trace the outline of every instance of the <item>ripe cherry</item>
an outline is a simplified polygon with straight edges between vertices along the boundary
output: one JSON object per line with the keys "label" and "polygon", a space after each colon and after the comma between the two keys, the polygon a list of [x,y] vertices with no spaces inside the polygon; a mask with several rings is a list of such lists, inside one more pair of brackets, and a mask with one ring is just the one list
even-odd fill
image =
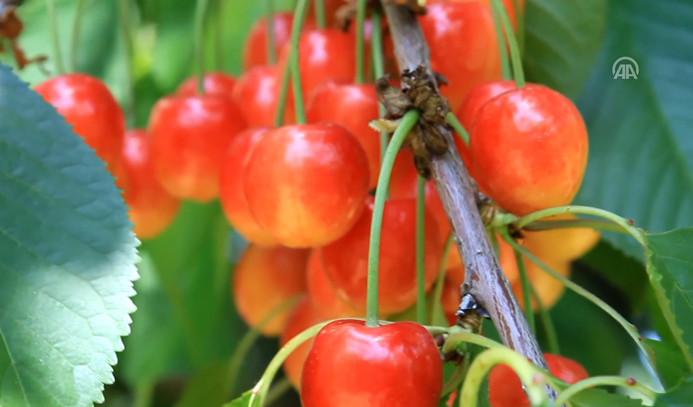
{"label": "ripe cherry", "polygon": [[171,96],[162,98],[154,105],[150,118],[149,128],[151,133],[151,151],[155,174],[164,187],[171,195],[181,198],[207,201],[218,196],[219,175],[225,151],[233,138],[247,126],[239,107],[231,98],[219,95],[204,94],[193,96]]}
{"label": "ripe cherry", "polygon": [[149,136],[145,130],[141,129],[128,130],[125,134],[120,168],[125,174],[127,181],[123,194],[125,201],[129,207],[128,213],[134,225],[134,232],[141,238],[149,238],[157,235],[168,226],[175,216],[179,207],[179,200],[166,192],[160,184],[154,175],[150,157]]}
{"label": "ripe cherry", "polygon": [[[547,309],[551,307],[558,301],[565,290],[563,283],[549,274],[534,263],[525,258],[524,261],[527,276],[543,307]],[[549,267],[564,277],[568,277],[571,270],[571,265],[570,261],[563,259],[542,259]],[[525,308],[525,303],[522,288],[521,280],[518,276],[517,280],[511,281],[511,287],[522,308]],[[531,298],[532,309],[537,309],[539,305],[533,295]]]}
{"label": "ripe cherry", "polygon": [[[270,66],[265,65],[252,67],[237,79],[232,95],[239,104],[249,127],[273,126],[280,92],[280,74],[279,69],[276,65]],[[294,110],[293,97],[289,92],[283,116],[284,125],[294,123]]]}
{"label": "ripe cherry", "polygon": [[[414,199],[390,199],[385,204],[381,235],[379,271],[379,310],[381,314],[387,315],[403,311],[416,302],[416,272],[415,261],[416,221],[416,203]],[[340,296],[345,299],[359,311],[365,312],[366,302],[368,248],[372,217],[372,202],[369,198],[366,210],[353,228],[342,238],[322,248],[325,272]],[[439,240],[437,226],[430,212],[426,211],[424,284],[427,289],[431,286],[436,276],[439,263],[441,259],[441,244]]]}
{"label": "ripe cherry", "polygon": [[472,87],[483,82],[502,78],[499,48],[492,13],[488,5],[478,1],[467,1],[463,2],[426,2],[427,13],[419,18],[422,30],[430,46],[432,69],[444,75],[449,81],[448,85],[441,87],[441,91],[449,100],[452,111],[455,112]]}
{"label": "ripe cherry", "polygon": [[317,314],[324,319],[331,319],[343,317],[355,317],[362,314],[339,296],[335,288],[329,280],[322,264],[322,255],[320,247],[312,250],[311,254],[308,261],[306,278],[308,295],[311,303],[315,309]]}
{"label": "ripe cherry", "polygon": [[[248,70],[253,67],[268,64],[267,53],[267,22],[266,18],[261,18],[254,23],[249,32],[244,45],[243,52],[243,64],[244,70]],[[288,43],[290,38],[293,17],[293,13],[289,12],[277,12],[273,14],[273,23],[275,52],[278,54],[284,45]]]}
{"label": "ripe cherry", "polygon": [[[579,258],[590,250],[599,240],[601,235],[597,230],[589,228],[560,228],[555,229],[536,231],[523,231],[525,238],[523,245],[534,254],[543,259],[572,260]],[[575,216],[571,214],[565,214],[543,219],[544,220],[575,219]]]}
{"label": "ripe cherry", "polygon": [[[493,367],[489,374],[489,400],[491,407],[530,407],[530,402],[522,387],[521,381],[512,368],[504,364],[500,364]],[[560,379],[571,384],[590,376],[581,364],[574,360],[560,355],[548,353],[543,353],[551,374]]]}
{"label": "ripe cherry", "polygon": [[[292,310],[286,325],[280,337],[279,342],[281,348],[291,339],[306,329],[322,321],[316,309],[308,298],[305,295]],[[313,340],[311,339],[303,343],[292,352],[284,361],[283,368],[286,375],[295,388],[300,388],[301,379],[304,362],[312,344]]]}
{"label": "ripe cherry", "polygon": [[242,174],[246,163],[252,150],[257,143],[270,128],[252,128],[239,133],[231,142],[224,157],[219,178],[219,195],[223,210],[230,224],[247,239],[259,245],[268,246],[276,245],[276,241],[268,231],[262,228],[251,214],[243,188]]}
{"label": "ripe cherry", "polygon": [[301,386],[301,400],[304,407],[351,407],[358,406],[381,407],[436,407],[442,391],[442,367],[441,356],[432,336],[423,326],[413,322],[404,321],[369,328],[360,320],[339,320],[328,324],[317,334],[304,364]]}
{"label": "ripe cherry", "polygon": [[[231,96],[236,82],[236,80],[232,75],[222,72],[206,72],[203,80],[204,88],[204,93],[209,94],[215,94]],[[193,96],[197,94],[197,77],[190,77],[181,83],[176,90],[176,94],[183,96]]]}
{"label": "ripe cherry", "polygon": [[338,84],[334,82],[327,82],[316,89],[308,104],[307,111],[307,119],[310,124],[322,121],[332,121],[344,125],[359,140],[367,155],[370,168],[370,177],[369,188],[376,187],[380,166],[380,142],[379,133],[370,128],[368,122],[373,119],[379,117],[378,102],[374,86],[370,84]]}
{"label": "ripe cherry", "polygon": [[[297,294],[305,291],[305,273],[308,254],[308,250],[293,249],[281,246],[266,248],[250,244],[233,270],[232,296],[238,312],[248,325],[256,327],[264,334],[269,336],[278,335],[282,332],[291,313],[292,308],[285,306],[287,301]],[[265,322],[263,326],[259,326],[260,322]]]}
{"label": "ripe cherry", "polygon": [[495,200],[502,207],[518,216],[549,207],[568,204],[579,189],[586,165],[588,152],[588,139],[585,124],[575,105],[563,95],[545,86],[531,84],[526,86],[503,93],[484,104],[477,114],[471,136],[470,149],[474,166],[474,173],[481,189]]}
{"label": "ripe cherry", "polygon": [[112,172],[116,171],[121,154],[125,129],[125,121],[122,109],[106,85],[98,78],[82,73],[70,73],[56,76],[36,85],[35,89],[45,100],[53,105],[60,114],[64,116],[66,121],[73,125],[74,132],[82,136],[88,145],[95,149],[97,154],[106,162]]}
{"label": "ripe cherry", "polygon": [[327,244],[343,236],[359,218],[368,189],[369,169],[365,152],[354,136],[342,126],[331,123],[284,126],[269,131],[257,142],[242,174],[244,191],[252,214],[259,224],[283,245],[294,247],[309,247]]}

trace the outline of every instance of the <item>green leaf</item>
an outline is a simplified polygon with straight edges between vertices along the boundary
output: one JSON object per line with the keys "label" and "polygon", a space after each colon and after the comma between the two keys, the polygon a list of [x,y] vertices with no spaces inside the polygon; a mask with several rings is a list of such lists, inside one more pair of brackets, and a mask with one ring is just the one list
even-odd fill
{"label": "green leaf", "polygon": [[633,399],[623,395],[613,393],[609,393],[601,389],[591,388],[577,394],[570,399],[571,405],[574,407],[639,407],[644,406],[639,400]]}
{"label": "green leaf", "polygon": [[[584,181],[575,203],[600,207],[633,219],[636,225],[656,233],[693,224],[693,111],[689,108],[693,95],[693,49],[690,45],[693,41],[693,3],[687,0],[616,0],[610,2],[609,20],[605,44],[579,105],[587,123],[590,136],[590,154]],[[625,56],[633,58],[639,66],[638,79],[614,79],[612,68],[617,60]],[[604,237],[631,256],[644,260],[642,248],[630,237],[613,233],[605,233]],[[624,62],[623,69],[627,66],[633,68],[634,64]]]}
{"label": "green leaf", "polygon": [[686,363],[685,358],[681,352],[681,350],[671,343],[650,339],[645,339],[645,344],[649,349],[653,356],[659,378],[661,379],[665,388],[669,389],[678,384],[690,371]]}
{"label": "green leaf", "polygon": [[252,394],[252,390],[249,390],[245,392],[240,396],[232,401],[227,403],[222,406],[224,407],[248,407],[250,403],[250,401]]}
{"label": "green leaf", "polygon": [[653,407],[686,407],[691,405],[691,400],[693,400],[693,377],[687,377],[686,380],[682,381],[677,387],[658,397],[657,398]]}
{"label": "green leaf", "polygon": [[647,234],[647,268],[657,301],[683,357],[687,363],[689,371],[693,373],[693,356],[692,352],[693,340],[693,272],[693,252],[691,248],[693,244],[693,228],[687,228],[659,234]]}
{"label": "green leaf", "polygon": [[112,367],[117,361],[115,352],[123,349],[121,337],[129,333],[130,313],[134,311],[132,281],[138,277],[135,268],[137,239],[133,235],[122,199],[103,163],[52,107],[11,73],[7,67],[0,65],[0,280],[0,369],[3,379],[0,385],[0,406],[91,406],[93,402],[102,402],[104,383],[113,383]]}
{"label": "green leaf", "polygon": [[606,26],[607,0],[528,0],[526,5],[525,38],[525,51],[524,66],[528,80],[543,83],[571,97],[578,95],[589,75],[591,66],[595,61],[602,43]]}

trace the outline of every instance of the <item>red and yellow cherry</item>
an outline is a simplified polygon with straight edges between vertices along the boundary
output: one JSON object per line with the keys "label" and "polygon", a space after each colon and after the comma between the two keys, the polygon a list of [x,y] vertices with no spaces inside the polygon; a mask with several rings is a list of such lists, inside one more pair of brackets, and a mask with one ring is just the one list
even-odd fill
{"label": "red and yellow cherry", "polygon": [[[245,41],[243,51],[243,65],[244,71],[256,66],[265,65],[269,63],[267,56],[268,45],[267,44],[267,22],[266,18],[260,18],[252,26]],[[278,54],[284,45],[289,43],[293,18],[293,13],[289,12],[277,12],[273,14],[273,23],[275,52]]]}
{"label": "red and yellow cherry", "polygon": [[496,201],[501,207],[518,216],[549,207],[569,204],[580,187],[586,165],[588,153],[588,139],[585,124],[575,105],[562,94],[542,85],[529,84],[523,87],[505,92],[485,103],[477,114],[471,134],[470,147],[475,175],[481,189]]}
{"label": "red and yellow cherry", "polygon": [[[565,287],[562,282],[549,274],[534,263],[525,258],[524,261],[527,276],[543,307],[547,309],[553,306],[560,298],[565,291]],[[564,277],[568,277],[571,270],[571,264],[569,260],[547,259],[542,259],[549,267]],[[524,309],[525,303],[522,288],[521,280],[518,276],[517,280],[511,281],[511,287],[522,308]],[[534,296],[532,296],[532,309],[536,310],[539,306]]]}
{"label": "red and yellow cherry", "polygon": [[[599,231],[589,228],[559,228],[550,230],[534,231],[523,231],[525,238],[523,245],[534,254],[543,259],[572,260],[579,258],[586,253],[597,244],[601,236]],[[576,219],[575,215],[571,214],[564,214],[542,219],[542,220]]]}
{"label": "red and yellow cherry", "polygon": [[[502,0],[504,6],[513,27],[516,28],[517,26],[517,14],[523,13],[525,0],[518,0],[518,5],[521,11],[518,13],[515,7],[515,0]],[[478,1],[491,7],[492,5],[491,0],[443,0],[446,1],[455,1],[459,2],[474,1]]]}
{"label": "red and yellow cherry", "polygon": [[259,225],[265,229],[281,244],[293,247],[315,247],[330,243],[347,233],[359,218],[364,207],[363,203],[368,192],[369,168],[366,154],[357,139],[345,127],[332,123],[285,126],[268,131],[256,144],[245,167],[242,177],[244,190],[250,210]]}
{"label": "red and yellow cherry", "polygon": [[[389,199],[385,204],[381,234],[379,269],[379,312],[384,315],[400,312],[412,306],[416,300],[416,272],[415,261],[416,221],[416,201],[412,199]],[[372,218],[372,200],[369,199],[366,209],[354,227],[342,238],[322,248],[323,264],[326,274],[340,296],[346,300],[359,311],[364,312],[366,308],[367,274],[368,249]],[[438,237],[437,225],[430,212],[425,211],[425,255],[424,283],[427,290],[435,279],[441,256],[441,244]]]}
{"label": "red and yellow cherry", "polygon": [[484,81],[502,79],[499,48],[491,9],[488,5],[477,1],[455,2],[436,2],[430,1],[426,3],[427,13],[419,17],[422,30],[430,46],[432,69],[444,75],[449,81],[449,85],[441,87],[441,92],[449,99],[452,112],[456,111],[472,87]]}
{"label": "red and yellow cherry", "polygon": [[230,224],[248,240],[263,246],[271,246],[277,243],[270,233],[260,226],[250,212],[243,188],[242,177],[244,167],[252,150],[257,143],[269,129],[265,128],[252,128],[239,133],[231,142],[226,152],[222,165],[219,180],[219,195],[223,210]]}
{"label": "red and yellow cherry", "polygon": [[316,89],[307,105],[307,122],[312,123],[324,121],[331,121],[339,123],[346,127],[359,141],[363,147],[369,160],[370,172],[369,188],[376,187],[380,166],[380,142],[379,133],[369,127],[368,122],[373,119],[379,117],[378,102],[374,86],[370,84],[338,84],[331,81],[324,84]]}
{"label": "red and yellow cherry", "polygon": [[[324,320],[320,317],[312,303],[306,296],[303,296],[299,303],[295,306],[290,315],[286,325],[280,337],[279,342],[281,348],[291,339],[306,329]],[[284,372],[293,386],[298,389],[300,386],[303,367],[304,362],[312,344],[313,340],[311,339],[298,346],[285,360],[283,366]]]}
{"label": "red and yellow cherry", "polygon": [[307,250],[295,249],[279,246],[268,248],[250,244],[241,257],[233,271],[232,286],[232,296],[239,314],[248,325],[255,327],[268,336],[278,335],[282,332],[291,313],[292,308],[285,305],[292,297],[305,291],[305,273],[308,254]]}
{"label": "red and yellow cherry", "polygon": [[83,73],[69,73],[56,76],[36,85],[35,90],[63,116],[67,122],[71,124],[75,132],[84,138],[85,142],[90,146],[95,149],[97,154],[107,163],[111,172],[116,172],[121,155],[125,128],[125,121],[123,112],[117,101],[108,88],[100,79]]}
{"label": "red and yellow cherry", "polygon": [[331,319],[343,317],[355,317],[362,314],[339,296],[326,275],[322,263],[322,255],[320,247],[312,250],[308,261],[306,278],[307,280],[307,290],[310,301],[316,313],[324,319]]}
{"label": "red and yellow cherry", "polygon": [[463,264],[454,267],[446,269],[441,299],[442,308],[448,321],[451,325],[455,323],[457,319],[456,313],[459,307],[461,299],[461,286],[464,282],[465,272]]}
{"label": "red and yellow cherry", "polygon": [[[236,80],[232,75],[222,72],[206,72],[203,79],[204,93],[231,96],[236,82]],[[183,96],[192,96],[197,94],[197,77],[190,77],[181,83],[176,90],[176,94]]]}
{"label": "red and yellow cherry", "polygon": [[[232,94],[234,98],[239,104],[249,127],[255,127],[274,126],[274,120],[280,94],[281,81],[279,69],[276,65],[264,65],[251,68],[238,78]],[[288,92],[283,118],[284,125],[294,123],[294,110],[293,95]]]}
{"label": "red and yellow cherry", "polygon": [[128,213],[134,225],[134,232],[141,238],[148,238],[156,236],[169,225],[177,213],[179,206],[179,200],[173,197],[164,190],[154,175],[150,158],[149,135],[144,129],[130,129],[125,134],[120,168],[125,174],[126,182],[123,195],[126,203],[129,207]]}
{"label": "red and yellow cherry", "polygon": [[232,139],[246,127],[245,120],[237,104],[229,97],[218,95],[205,94],[193,96],[171,96],[162,98],[154,105],[150,118],[149,128],[151,135],[151,154],[155,174],[167,192],[176,197],[201,201],[208,201],[218,196],[219,176],[225,152]]}
{"label": "red and yellow cherry", "polygon": [[[495,365],[490,371],[489,376],[489,400],[491,407],[529,407],[530,403],[528,398],[523,389],[521,381],[515,372],[510,366],[503,364]],[[571,384],[589,377],[588,373],[580,363],[572,359],[556,354],[544,353],[549,371],[553,376]]]}
{"label": "red and yellow cherry", "polygon": [[304,364],[301,386],[301,399],[303,407],[348,407],[359,406],[382,407],[436,407],[442,391],[442,367],[441,356],[432,336],[423,326],[413,322],[403,321],[369,328],[360,320],[337,320],[326,325],[316,336]]}

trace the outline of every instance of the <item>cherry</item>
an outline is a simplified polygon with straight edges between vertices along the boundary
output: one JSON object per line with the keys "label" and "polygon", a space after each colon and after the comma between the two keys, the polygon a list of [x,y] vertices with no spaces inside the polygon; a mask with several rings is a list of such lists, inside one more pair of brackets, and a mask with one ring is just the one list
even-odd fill
{"label": "cherry", "polygon": [[[252,26],[245,41],[243,51],[243,63],[244,71],[256,66],[265,65],[269,63],[267,56],[267,22],[266,18],[260,18]],[[284,45],[288,43],[290,39],[291,30],[293,19],[293,13],[289,12],[275,12],[273,15],[273,23],[275,52],[278,54]]]}
{"label": "cherry", "polygon": [[[565,290],[563,283],[549,274],[534,263],[525,258],[524,261],[527,276],[534,290],[537,294],[543,307],[547,309],[551,307],[558,301]],[[568,277],[571,270],[571,264],[569,260],[553,259],[549,258],[547,259],[542,259],[549,267],[563,276]],[[511,287],[518,301],[523,308],[525,307],[523,292],[520,277],[511,282]],[[538,305],[533,295],[531,303],[533,309],[537,309]]]}
{"label": "cherry", "polygon": [[[221,72],[206,72],[203,80],[204,88],[204,93],[209,94],[215,94],[231,96],[236,82],[236,79],[231,75]],[[197,94],[197,77],[190,77],[181,83],[176,90],[176,94],[183,96],[193,96]]]}
{"label": "cherry", "polygon": [[69,73],[56,76],[36,85],[35,90],[63,116],[72,125],[75,132],[84,138],[85,142],[90,146],[95,149],[97,154],[106,162],[112,172],[117,171],[118,163],[122,151],[123,139],[125,131],[125,121],[122,109],[106,85],[98,78],[82,73]]}
{"label": "cherry", "polygon": [[[572,260],[579,258],[590,250],[599,240],[601,235],[599,231],[589,228],[564,228],[538,231],[523,231],[525,238],[523,245],[534,254],[543,259]],[[571,219],[575,219],[575,216],[571,214],[565,214],[543,219],[544,220]]]}
{"label": "cherry", "polygon": [[[278,106],[281,82],[279,68],[275,65],[272,66],[256,66],[250,69],[238,78],[232,94],[235,100],[240,102],[239,104],[249,127],[274,126],[275,113]],[[293,97],[289,92],[283,116],[284,125],[294,123],[294,112]]]}
{"label": "cherry", "polygon": [[[385,204],[382,226],[379,269],[379,310],[381,314],[386,315],[404,311],[416,302],[416,293],[415,240],[416,236],[416,201],[412,199],[389,199]],[[359,311],[366,312],[366,291],[368,247],[372,217],[372,200],[369,199],[364,212],[354,227],[342,238],[322,248],[325,272],[340,296],[345,299]],[[441,256],[441,245],[439,240],[437,226],[430,212],[426,211],[425,218],[425,288],[429,288],[435,279]]]}
{"label": "cherry", "polygon": [[[504,6],[513,27],[516,28],[517,26],[517,12],[515,8],[514,0],[502,0]],[[521,13],[524,9],[525,0],[518,0],[518,6],[520,7]],[[491,0],[475,0],[480,2],[489,6],[490,8],[492,5]],[[455,1],[460,2],[471,1],[469,0],[444,0],[447,1]]]}
{"label": "cherry", "polygon": [[[306,329],[322,321],[322,319],[310,300],[305,295],[294,308],[291,313],[287,323],[280,337],[279,342],[281,348],[291,339]],[[294,387],[300,388],[301,379],[304,362],[312,344],[312,339],[303,343],[292,352],[284,361],[283,368],[286,375]]]}
{"label": "cherry", "polygon": [[[489,376],[489,402],[492,407],[530,407],[530,402],[522,387],[522,383],[512,368],[504,364],[495,365],[490,371]],[[574,360],[560,355],[549,353],[543,353],[551,374],[560,379],[571,384],[590,376],[581,364]]]}
{"label": "cherry", "polygon": [[[250,244],[241,257],[233,271],[232,294],[237,309],[240,315],[248,325],[256,327],[264,334],[269,336],[278,335],[282,332],[291,313],[291,308],[287,307],[280,309],[291,297],[305,291],[305,274],[308,251],[277,246],[268,248]],[[260,322],[268,318],[273,312],[274,314],[264,325],[259,326]]]}
{"label": "cherry", "polygon": [[369,161],[370,171],[370,177],[369,188],[376,187],[380,166],[380,140],[378,132],[369,127],[368,122],[373,119],[379,117],[378,102],[374,86],[370,84],[338,84],[334,82],[328,82],[317,88],[307,106],[307,119],[309,123],[324,121],[333,121],[343,125],[354,134],[364,148]]}
{"label": "cherry", "polygon": [[268,131],[257,143],[251,154],[242,177],[244,190],[250,210],[257,222],[277,239],[283,245],[294,247],[309,247],[327,244],[343,236],[356,223],[363,209],[363,202],[368,191],[369,168],[365,152],[354,136],[342,126],[330,123],[285,126]]}
{"label": "cherry", "polygon": [[239,133],[231,142],[224,157],[219,178],[219,195],[224,213],[232,226],[247,239],[259,245],[267,246],[276,245],[276,241],[269,232],[262,228],[251,214],[243,189],[241,175],[251,151],[257,143],[269,129],[265,128],[252,128]]}
{"label": "cherry", "polygon": [[458,266],[447,268],[445,272],[444,283],[441,298],[442,309],[445,314],[450,325],[454,324],[457,319],[456,313],[459,307],[461,299],[461,286],[464,281],[465,273],[464,266],[458,264]]}
{"label": "cherry", "polygon": [[130,129],[125,134],[120,168],[125,174],[126,181],[123,194],[125,201],[129,207],[128,213],[134,225],[134,232],[141,238],[147,238],[155,236],[167,227],[176,215],[179,207],[179,200],[173,197],[166,192],[155,177],[153,171],[150,157],[149,136],[145,129]]}
{"label": "cherry", "polygon": [[470,89],[479,83],[502,78],[497,38],[491,9],[488,5],[478,1],[452,2],[436,2],[430,1],[426,3],[427,13],[419,17],[422,30],[430,46],[432,69],[444,75],[449,81],[448,85],[441,87],[441,92],[449,99],[452,112],[456,111]]}
{"label": "cherry", "polygon": [[309,298],[318,315],[325,319],[330,319],[342,317],[355,317],[360,315],[361,313],[341,298],[340,298],[332,284],[326,276],[322,262],[322,256],[321,249],[317,248],[310,253],[307,268],[307,289]]}
{"label": "cherry", "polygon": [[471,134],[470,149],[474,166],[474,173],[481,189],[495,200],[502,207],[518,216],[549,207],[568,204],[577,192],[582,180],[588,156],[588,139],[585,124],[575,105],[563,95],[545,86],[531,84],[524,87],[505,92],[487,102],[479,111]]}
{"label": "cherry", "polygon": [[205,201],[215,198],[218,194],[219,175],[225,151],[232,139],[247,126],[239,107],[231,98],[218,95],[205,94],[192,96],[171,96],[160,99],[154,106],[150,117],[151,147],[152,160],[156,176],[170,195],[181,198]]}
{"label": "cherry", "polygon": [[442,364],[440,354],[431,334],[422,326],[414,322],[402,321],[370,328],[360,320],[337,320],[325,326],[316,336],[304,364],[301,386],[301,400],[304,407],[348,407],[359,406],[382,407],[436,407],[442,391]]}

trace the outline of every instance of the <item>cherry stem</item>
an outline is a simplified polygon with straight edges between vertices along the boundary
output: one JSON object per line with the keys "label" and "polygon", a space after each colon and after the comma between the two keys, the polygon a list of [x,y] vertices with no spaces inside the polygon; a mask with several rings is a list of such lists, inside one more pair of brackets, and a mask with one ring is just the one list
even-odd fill
{"label": "cherry stem", "polygon": [[524,356],[508,348],[502,347],[495,348],[486,350],[477,355],[470,366],[460,392],[459,406],[476,406],[478,401],[478,395],[481,384],[484,378],[488,372],[494,365],[502,363],[509,365],[516,373],[523,384],[531,405],[536,406],[543,405],[549,402],[544,386],[547,374],[527,360]]}
{"label": "cherry stem", "polygon": [[554,270],[536,256],[505,233],[500,234],[512,247],[549,274],[563,283],[568,288],[600,308],[615,320],[628,334],[633,340],[645,357],[650,367],[654,370],[654,364],[637,331],[634,326],[630,323],[614,309],[608,304],[590,292]]}
{"label": "cherry stem", "polygon": [[536,231],[562,229],[581,228],[590,228],[595,229],[608,230],[623,233],[627,233],[619,226],[610,221],[602,219],[582,218],[578,218],[574,219],[541,220],[538,220],[524,226],[522,229],[529,231]]}
{"label": "cherry stem", "polygon": [[507,52],[508,52],[503,31],[502,24],[498,10],[492,5],[491,10],[494,22],[494,26],[497,38],[498,44],[498,49],[499,53],[503,79],[512,79],[512,72]]}
{"label": "cherry stem", "polygon": [[516,18],[517,30],[516,34],[521,54],[524,54],[525,42],[525,32],[524,11],[520,4],[519,0],[513,0],[513,6],[515,13]]}
{"label": "cherry stem", "polygon": [[58,27],[56,10],[55,5],[55,0],[46,0],[46,6],[51,34],[52,45],[55,63],[56,74],[61,74],[65,72],[65,67],[63,61],[59,38],[60,38]]}
{"label": "cherry stem", "polygon": [[284,377],[277,382],[274,386],[272,386],[268,392],[265,404],[270,405],[278,399],[288,391],[292,389],[293,385],[288,378]]}
{"label": "cherry stem", "polygon": [[357,3],[356,28],[356,56],[355,83],[364,83],[365,79],[364,68],[365,63],[364,61],[365,57],[364,44],[364,22],[366,14],[366,0],[358,0]]}
{"label": "cherry stem", "polygon": [[326,28],[326,14],[323,0],[314,0],[314,6],[316,22],[317,28],[322,29]]}
{"label": "cherry stem", "polygon": [[378,285],[380,242],[383,216],[388,187],[394,161],[407,135],[418,121],[421,113],[417,110],[409,110],[402,118],[386,150],[378,180],[375,197],[370,234],[368,260],[367,293],[366,318],[365,322],[366,326],[378,326],[378,299]]}
{"label": "cherry stem", "polygon": [[[289,64],[293,89],[295,105],[295,119],[297,124],[302,124],[306,123],[306,117],[300,72],[299,47],[299,43],[301,32],[308,10],[308,0],[298,0],[292,25],[291,36],[291,46],[289,54]],[[319,0],[315,2],[317,10]]]}
{"label": "cherry stem", "polygon": [[556,399],[556,404],[565,404],[572,397],[581,391],[600,386],[616,386],[636,390],[650,401],[649,406],[655,401],[658,392],[640,381],[630,378],[626,378],[618,376],[594,376],[579,381],[571,385],[561,392],[559,394]]}
{"label": "cherry stem", "polygon": [[468,147],[470,141],[470,137],[468,132],[457,118],[451,111],[446,116],[446,120],[449,125],[455,130],[455,132]]}
{"label": "cherry stem", "polygon": [[513,69],[513,73],[517,87],[521,87],[525,85],[525,80],[519,48],[512,25],[505,9],[501,1],[502,0],[491,0],[493,8],[499,15],[503,28],[504,33],[507,40],[511,58],[511,64]]}
{"label": "cherry stem", "polygon": [[[373,66],[374,73],[376,78],[385,76],[384,67],[382,31],[382,14],[376,9],[371,13],[372,29],[372,42],[371,46]],[[388,145],[388,133],[381,131],[380,133],[381,163]],[[380,117],[384,117],[386,113],[385,107],[379,103],[378,105]]]}
{"label": "cherry stem", "polygon": [[501,348],[505,346],[489,338],[464,329],[458,326],[454,326],[448,329],[448,336],[441,350],[445,354],[453,351],[459,349],[460,345],[466,343],[477,345],[486,348]]}
{"label": "cherry stem", "polygon": [[265,15],[266,23],[266,49],[268,65],[272,65],[276,63],[277,59],[275,44],[274,19],[274,0],[266,0],[266,11]]}
{"label": "cherry stem", "polygon": [[417,323],[426,324],[426,306],[425,279],[425,195],[426,179],[418,175],[417,184],[416,217],[416,267],[417,289],[417,303],[416,307],[417,313]]}
{"label": "cherry stem", "polygon": [[536,327],[534,315],[532,308],[532,298],[531,293],[532,287],[526,269],[523,257],[517,250],[513,250],[515,256],[522,288],[522,292],[524,303],[524,307],[525,315],[532,333],[536,335]]}
{"label": "cherry stem", "polygon": [[214,45],[215,51],[214,53],[215,61],[214,65],[217,70],[224,71],[225,58],[224,47],[223,28],[225,23],[224,18],[225,17],[224,10],[224,5],[226,2],[222,0],[217,0],[216,5],[216,18],[214,26]]}
{"label": "cherry stem", "polygon": [[125,102],[123,102],[126,119],[128,126],[133,126],[135,119],[134,104],[135,92],[135,88],[133,68],[132,58],[134,51],[130,21],[130,0],[118,0],[120,27],[123,39],[124,47],[124,59],[126,79],[127,81]]}
{"label": "cherry stem", "polygon": [[452,246],[454,234],[450,233],[447,238],[443,249],[441,262],[437,273],[437,277],[433,291],[432,298],[431,320],[433,324],[436,317],[444,314],[441,301],[443,288],[445,280],[446,268],[446,263]]}
{"label": "cherry stem", "polygon": [[72,71],[77,71],[77,64],[79,45],[81,23],[84,11],[85,0],[77,0],[75,4],[75,16],[73,22],[71,44],[71,52],[70,56],[71,58],[70,63]]}
{"label": "cherry stem", "polygon": [[537,304],[537,312],[540,316],[546,337],[548,349],[551,353],[560,354],[560,348],[557,333],[548,309],[546,308],[534,287],[530,285],[533,297]]}
{"label": "cherry stem", "polygon": [[197,0],[195,12],[194,27],[195,27],[194,36],[194,42],[196,65],[197,89],[197,94],[203,94],[205,90],[204,87],[204,48],[203,44],[204,38],[204,25],[207,9],[209,4],[209,0]]}
{"label": "cherry stem", "polygon": [[284,111],[286,107],[287,102],[290,79],[290,65],[287,63],[282,72],[281,77],[280,89],[277,106],[275,113],[274,123],[277,128],[283,124],[284,115]]}

